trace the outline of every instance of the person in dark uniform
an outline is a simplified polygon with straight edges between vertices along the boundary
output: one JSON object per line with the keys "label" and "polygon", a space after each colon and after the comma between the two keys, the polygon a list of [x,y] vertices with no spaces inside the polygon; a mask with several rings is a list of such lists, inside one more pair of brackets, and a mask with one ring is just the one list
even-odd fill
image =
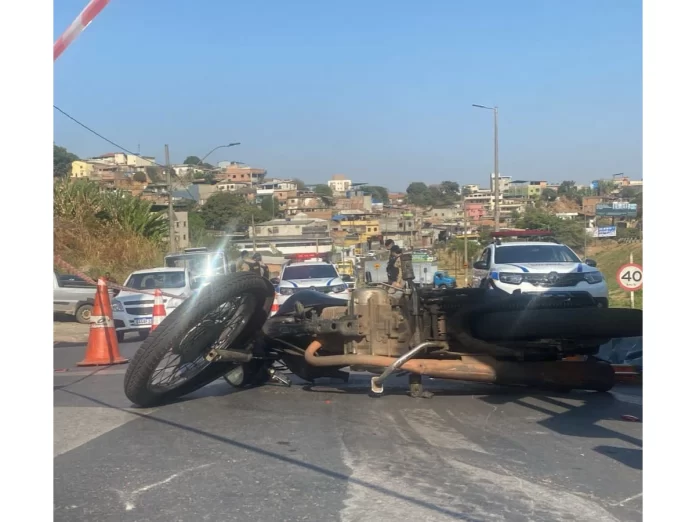
{"label": "person in dark uniform", "polygon": [[237,260],[235,265],[236,271],[242,271],[246,270],[242,267],[244,266],[249,254],[247,250],[243,250],[240,254],[239,258]]}
{"label": "person in dark uniform", "polygon": [[259,268],[259,274],[265,278],[270,279],[270,271],[267,265],[262,261],[262,257],[260,253],[256,252],[252,255],[252,260],[256,263]]}
{"label": "person in dark uniform", "polygon": [[390,249],[390,257],[386,268],[388,279],[388,284],[395,286],[402,286],[401,262],[401,258],[400,258],[402,251],[397,245],[393,245]]}
{"label": "person in dark uniform", "polygon": [[[252,257],[248,257],[248,251],[246,256],[240,258],[240,261],[238,261],[239,271],[249,271],[254,273],[258,275],[262,275],[262,268],[259,262]],[[256,256],[256,254],[253,255]]]}
{"label": "person in dark uniform", "polygon": [[391,239],[387,239],[384,244],[385,248],[388,250],[390,250],[394,244],[394,241]]}

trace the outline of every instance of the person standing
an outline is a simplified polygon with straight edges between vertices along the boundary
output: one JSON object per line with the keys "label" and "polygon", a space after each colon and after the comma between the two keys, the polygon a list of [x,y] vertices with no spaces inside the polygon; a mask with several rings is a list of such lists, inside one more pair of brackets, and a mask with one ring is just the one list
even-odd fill
{"label": "person standing", "polygon": [[270,271],[267,265],[263,262],[261,254],[259,252],[255,252],[252,257],[252,259],[258,267],[259,271],[259,275],[265,278],[270,279]]}
{"label": "person standing", "polygon": [[386,268],[388,279],[388,284],[394,286],[402,286],[401,259],[402,250],[396,245],[392,245],[390,252],[390,257]]}
{"label": "person standing", "polygon": [[235,267],[236,271],[247,271],[244,267],[245,264],[249,254],[247,250],[243,250],[240,254],[240,255],[236,262]]}

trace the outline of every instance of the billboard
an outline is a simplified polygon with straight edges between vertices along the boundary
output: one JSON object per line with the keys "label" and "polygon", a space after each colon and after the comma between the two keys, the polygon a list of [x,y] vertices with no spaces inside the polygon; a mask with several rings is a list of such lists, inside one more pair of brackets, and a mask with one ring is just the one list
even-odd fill
{"label": "billboard", "polygon": [[637,204],[625,202],[613,202],[611,203],[599,203],[596,205],[595,212],[597,216],[614,216],[637,217]]}
{"label": "billboard", "polygon": [[608,226],[606,227],[600,227],[594,228],[593,233],[593,237],[597,238],[612,237],[616,237],[617,233],[617,226]]}

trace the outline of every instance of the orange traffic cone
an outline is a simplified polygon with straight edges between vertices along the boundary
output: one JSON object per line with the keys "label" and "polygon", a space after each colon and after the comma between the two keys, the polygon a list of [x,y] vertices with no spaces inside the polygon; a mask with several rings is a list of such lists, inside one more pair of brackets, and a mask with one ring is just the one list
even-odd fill
{"label": "orange traffic cone", "polygon": [[154,296],[153,315],[152,320],[151,331],[155,330],[156,328],[162,321],[166,317],[166,313],[163,300],[162,293],[160,289],[155,289]]}
{"label": "orange traffic cone", "polygon": [[104,278],[99,278],[95,299],[90,318],[90,329],[86,353],[83,361],[79,362],[76,366],[103,366],[126,363],[129,361],[120,355],[115,330],[109,292]]}

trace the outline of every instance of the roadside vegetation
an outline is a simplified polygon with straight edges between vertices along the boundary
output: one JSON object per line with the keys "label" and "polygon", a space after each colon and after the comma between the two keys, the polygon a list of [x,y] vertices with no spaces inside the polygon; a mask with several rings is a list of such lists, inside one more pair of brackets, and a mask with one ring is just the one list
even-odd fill
{"label": "roadside vegetation", "polygon": [[[164,214],[151,212],[151,204],[122,191],[101,192],[96,184],[88,181],[75,181],[59,180],[54,183],[54,253],[80,270],[93,277],[109,272],[117,281],[123,281],[131,271],[142,268],[161,265],[166,244],[168,221]],[[59,272],[64,272],[62,268],[56,267]]]}

